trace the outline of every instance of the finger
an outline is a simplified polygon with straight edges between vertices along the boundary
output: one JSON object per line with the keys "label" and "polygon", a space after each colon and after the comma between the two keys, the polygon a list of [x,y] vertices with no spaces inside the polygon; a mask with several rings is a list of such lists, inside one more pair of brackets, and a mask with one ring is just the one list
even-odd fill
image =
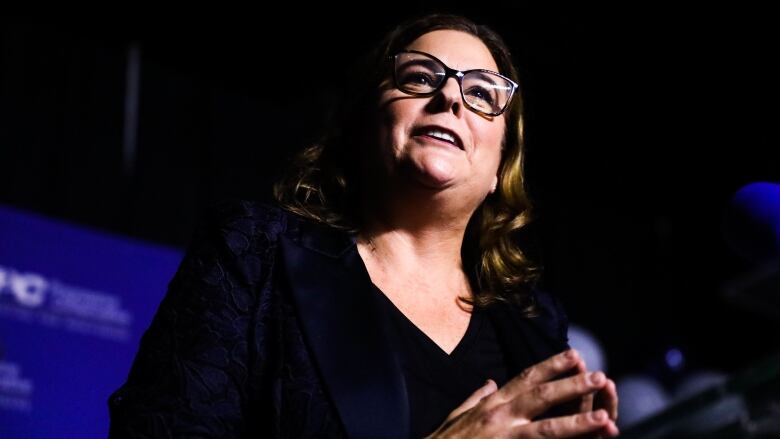
{"label": "finger", "polygon": [[574,349],[570,349],[559,354],[553,356],[541,362],[527,368],[522,372],[511,380],[498,391],[498,395],[504,399],[509,400],[522,393],[533,386],[550,380],[576,366],[579,360],[579,355]]}
{"label": "finger", "polygon": [[581,437],[577,437],[577,439],[588,439],[592,438],[599,439],[610,438],[618,436],[620,432],[615,422],[611,420],[605,427],[604,427],[592,433],[586,434]]}
{"label": "finger", "polygon": [[[587,394],[580,399],[578,406],[577,413],[585,413],[589,412],[593,410],[594,394]],[[577,374],[583,373],[587,373],[587,368],[584,359],[581,359],[575,367]]]}
{"label": "finger", "polygon": [[598,437],[602,438],[609,437],[609,438],[618,436],[620,432],[615,421],[610,419],[610,422],[598,432]]}
{"label": "finger", "polygon": [[[578,411],[580,413],[585,413],[593,411],[594,395],[593,393],[589,393],[582,397],[579,404]],[[581,359],[577,364],[577,366],[575,367],[578,374],[587,372],[587,368],[584,359]]]}
{"label": "finger", "polygon": [[606,411],[601,410],[593,412],[554,418],[545,419],[516,427],[517,436],[533,438],[571,438],[591,433],[602,432],[610,438],[618,434],[617,428],[607,415]]}
{"label": "finger", "polygon": [[580,357],[578,357],[578,359],[577,363],[575,367],[578,373],[588,372],[587,371],[587,367],[586,363],[584,359]]}
{"label": "finger", "polygon": [[611,420],[616,421],[618,416],[618,403],[619,401],[615,382],[608,378],[605,386],[597,392],[594,402],[594,408],[599,409],[605,409]]}
{"label": "finger", "polygon": [[584,359],[580,357],[578,351],[576,360],[573,365],[570,369],[565,371],[561,374],[556,375],[553,379],[559,379],[564,378],[575,375],[581,373],[587,372],[587,367]]}
{"label": "finger", "polygon": [[447,419],[448,420],[456,418],[462,414],[475,406],[484,398],[497,390],[497,385],[494,381],[489,379],[483,386],[479,388],[473,393],[459,406],[451,412]]}
{"label": "finger", "polygon": [[594,393],[590,393],[585,395],[580,399],[579,408],[578,413],[586,413],[592,411],[594,408]]}
{"label": "finger", "polygon": [[597,392],[607,384],[607,377],[601,372],[590,372],[592,373],[581,374],[571,377],[539,384],[535,386],[528,392],[515,398],[507,403],[511,405],[510,411],[514,416],[527,419],[536,417],[551,408],[572,400]]}

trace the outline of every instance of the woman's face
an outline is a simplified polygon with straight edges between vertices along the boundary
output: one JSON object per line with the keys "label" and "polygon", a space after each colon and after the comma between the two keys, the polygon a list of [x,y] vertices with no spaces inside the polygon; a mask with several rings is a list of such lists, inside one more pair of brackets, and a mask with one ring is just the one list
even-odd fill
{"label": "woman's face", "polygon": [[[380,153],[390,176],[402,176],[416,186],[438,191],[449,190],[460,199],[478,205],[495,186],[505,128],[504,116],[486,117],[468,109],[463,103],[457,79],[450,77],[439,91],[432,96],[422,97],[406,94],[395,87],[391,77],[382,83],[379,102],[378,139]],[[434,56],[451,68],[461,71],[480,68],[498,71],[495,61],[482,40],[464,32],[449,30],[438,30],[423,35],[411,43],[406,49],[422,51]],[[455,143],[440,138],[442,134],[454,137]]]}

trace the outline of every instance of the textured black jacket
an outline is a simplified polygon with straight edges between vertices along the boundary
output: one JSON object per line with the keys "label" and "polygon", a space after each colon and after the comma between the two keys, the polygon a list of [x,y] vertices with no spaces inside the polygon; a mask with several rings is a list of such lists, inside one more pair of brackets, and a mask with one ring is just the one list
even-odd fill
{"label": "textured black jacket", "polygon": [[[211,213],[190,247],[142,341],[127,382],[109,398],[112,438],[212,437],[217,438],[408,438],[409,409],[402,373],[380,325],[379,308],[372,298],[371,281],[351,235],[310,222],[274,206],[244,202],[225,205]],[[514,306],[502,304],[491,307],[489,314],[508,362],[510,376],[567,348],[567,321],[557,302],[547,294],[535,291],[541,314],[534,318],[524,318]]]}

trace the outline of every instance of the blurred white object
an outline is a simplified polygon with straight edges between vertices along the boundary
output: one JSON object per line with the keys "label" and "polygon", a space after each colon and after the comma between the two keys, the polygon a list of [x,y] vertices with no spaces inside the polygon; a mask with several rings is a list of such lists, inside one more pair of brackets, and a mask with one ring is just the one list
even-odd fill
{"label": "blurred white object", "polygon": [[727,375],[721,372],[709,370],[692,372],[686,376],[684,380],[674,389],[673,396],[675,402],[685,399],[710,388],[723,384],[727,381]]}
{"label": "blurred white object", "polygon": [[568,331],[569,343],[572,348],[576,349],[585,362],[587,369],[593,371],[602,371],[606,372],[607,364],[606,358],[602,347],[599,342],[593,334],[585,329],[577,325],[571,324]]}
{"label": "blurred white object", "polygon": [[658,413],[668,407],[672,399],[662,385],[654,379],[648,376],[640,375],[628,375],[618,380],[616,384],[619,396],[619,411],[618,424],[619,428],[624,429],[633,425],[648,417]]}
{"label": "blurred white object", "polygon": [[[739,421],[741,417],[747,417],[747,408],[742,398],[737,395],[729,395],[724,392],[722,398],[716,402],[692,414],[682,425],[681,431],[693,434],[699,434],[706,433]],[[723,386],[728,379],[727,375],[721,372],[709,370],[692,372],[676,388],[674,394],[674,403],[679,402],[711,389],[718,392],[723,392]]]}

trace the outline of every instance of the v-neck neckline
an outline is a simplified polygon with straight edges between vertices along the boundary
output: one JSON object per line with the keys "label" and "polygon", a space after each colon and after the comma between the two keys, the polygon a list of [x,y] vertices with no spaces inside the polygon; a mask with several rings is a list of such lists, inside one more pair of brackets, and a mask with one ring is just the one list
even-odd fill
{"label": "v-neck neckline", "polygon": [[402,324],[415,333],[427,345],[449,361],[457,361],[468,352],[470,346],[474,343],[481,328],[483,317],[479,311],[475,310],[471,311],[468,325],[464,333],[450,354],[448,353],[403,313],[382,291],[379,287],[372,283],[375,293],[381,296],[381,300],[385,301]]}

